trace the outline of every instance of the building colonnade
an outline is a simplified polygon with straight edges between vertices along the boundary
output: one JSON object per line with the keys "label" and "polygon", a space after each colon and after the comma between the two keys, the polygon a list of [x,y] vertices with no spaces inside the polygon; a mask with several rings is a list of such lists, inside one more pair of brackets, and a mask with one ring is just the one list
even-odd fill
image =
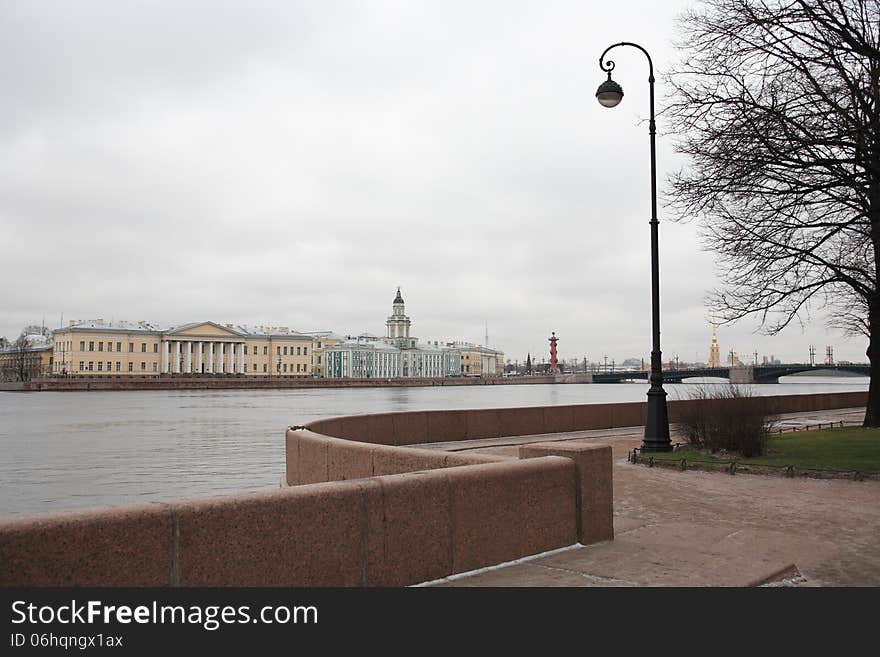
{"label": "building colonnade", "polygon": [[233,342],[222,340],[168,339],[162,341],[161,348],[162,357],[161,374],[196,374],[200,373],[213,374],[245,374],[244,356],[246,347],[244,341]]}

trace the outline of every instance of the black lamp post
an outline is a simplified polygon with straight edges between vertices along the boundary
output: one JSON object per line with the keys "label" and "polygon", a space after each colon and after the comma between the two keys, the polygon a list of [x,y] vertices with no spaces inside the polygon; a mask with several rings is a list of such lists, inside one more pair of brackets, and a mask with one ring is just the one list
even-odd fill
{"label": "black lamp post", "polygon": [[611,79],[611,71],[616,67],[612,60],[605,61],[605,57],[609,51],[618,46],[632,46],[644,53],[648,60],[649,70],[650,110],[649,132],[650,140],[651,190],[652,215],[650,220],[651,234],[652,298],[652,340],[650,388],[647,394],[647,415],[642,448],[643,452],[671,451],[666,395],[663,385],[663,379],[660,340],[658,231],[656,192],[656,171],[654,85],[653,63],[647,51],[637,44],[629,42],[621,42],[608,46],[599,59],[600,69],[608,74],[608,79],[600,85],[596,93],[599,103],[605,107],[615,107],[622,99],[624,94],[620,85]]}

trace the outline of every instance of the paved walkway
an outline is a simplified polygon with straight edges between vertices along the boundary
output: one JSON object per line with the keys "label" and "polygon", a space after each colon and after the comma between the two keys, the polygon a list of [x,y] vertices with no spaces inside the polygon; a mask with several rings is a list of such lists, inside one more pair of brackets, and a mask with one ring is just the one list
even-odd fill
{"label": "paved walkway", "polygon": [[[880,586],[880,481],[852,481],[836,479],[791,479],[769,475],[712,473],[647,467],[627,463],[627,453],[641,444],[641,427],[623,429],[518,437],[426,446],[430,448],[465,450],[517,457],[519,444],[552,440],[580,440],[613,445],[615,540],[589,546],[577,546],[432,583],[441,586],[579,587],[584,586],[748,586],[764,584],[794,586]],[[788,425],[838,422],[860,424],[864,409],[839,410],[785,415]]]}

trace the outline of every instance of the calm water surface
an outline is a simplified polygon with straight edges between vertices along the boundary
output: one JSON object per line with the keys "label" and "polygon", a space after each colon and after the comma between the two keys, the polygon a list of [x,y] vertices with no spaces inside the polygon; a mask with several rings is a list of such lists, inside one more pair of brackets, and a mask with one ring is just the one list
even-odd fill
{"label": "calm water surface", "polygon": [[[286,427],[329,416],[396,411],[555,405],[645,400],[647,383],[628,384],[471,386],[463,387],[341,389],[254,391],[148,391],[0,393],[0,516],[183,498],[278,487],[284,471],[284,435]],[[781,394],[867,390],[868,378],[789,378],[777,385],[753,385],[756,394]],[[667,384],[670,399],[687,397],[688,384]]]}

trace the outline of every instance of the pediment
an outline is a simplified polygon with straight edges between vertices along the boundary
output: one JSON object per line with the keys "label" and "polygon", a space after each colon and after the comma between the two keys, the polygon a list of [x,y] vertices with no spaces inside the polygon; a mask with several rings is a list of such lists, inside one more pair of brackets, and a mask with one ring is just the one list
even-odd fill
{"label": "pediment", "polygon": [[209,321],[184,325],[166,333],[167,336],[191,337],[215,337],[241,338],[242,334],[237,331]]}

